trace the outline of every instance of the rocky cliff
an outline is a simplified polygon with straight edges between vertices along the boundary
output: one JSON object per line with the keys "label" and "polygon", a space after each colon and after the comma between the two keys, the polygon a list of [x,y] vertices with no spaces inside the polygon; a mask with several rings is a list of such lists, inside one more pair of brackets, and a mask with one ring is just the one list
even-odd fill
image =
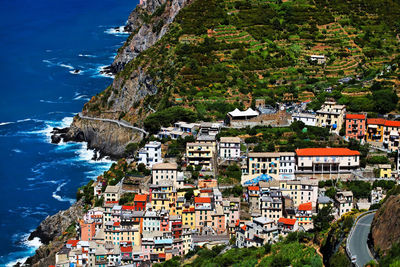
{"label": "rocky cliff", "polygon": [[59,212],[51,216],[49,216],[33,231],[29,237],[29,240],[39,237],[43,245],[38,248],[33,256],[28,258],[24,265],[33,266],[46,266],[55,264],[55,253],[60,250],[68,238],[74,238],[75,230],[73,225],[84,216],[83,207],[83,200],[80,200],[72,205],[69,209]]}
{"label": "rocky cliff", "polygon": [[380,209],[376,213],[371,226],[371,232],[375,251],[383,254],[391,248],[393,244],[400,241],[400,195],[390,195]]}
{"label": "rocky cliff", "polygon": [[117,73],[121,71],[125,65],[127,63],[139,55],[143,51],[155,44],[167,31],[169,26],[182,7],[183,8],[190,0],[174,0],[170,1],[166,0],[149,0],[145,1],[144,0],[142,5],[138,5],[135,10],[131,13],[124,30],[131,32],[131,34],[123,46],[119,50],[115,59],[111,66],[111,70],[113,73]]}
{"label": "rocky cliff", "polygon": [[[127,121],[135,126],[142,127],[143,119],[153,111],[150,103],[144,103],[145,96],[153,96],[160,93],[157,85],[161,80],[154,75],[150,75],[151,67],[144,62],[131,64],[128,69],[124,67],[141,53],[153,45],[164,36],[175,17],[182,8],[188,4],[191,0],[148,0],[137,6],[135,10],[131,13],[125,29],[131,33],[124,45],[120,48],[116,57],[110,68],[112,72],[117,73],[112,85],[86,103],[83,109],[83,114],[93,117]],[[87,141],[90,148],[99,151],[101,155],[107,155],[117,158],[121,157],[128,143],[140,141],[143,137],[141,133],[124,128],[112,123],[97,121],[90,121],[76,116],[66,136],[65,140]]]}

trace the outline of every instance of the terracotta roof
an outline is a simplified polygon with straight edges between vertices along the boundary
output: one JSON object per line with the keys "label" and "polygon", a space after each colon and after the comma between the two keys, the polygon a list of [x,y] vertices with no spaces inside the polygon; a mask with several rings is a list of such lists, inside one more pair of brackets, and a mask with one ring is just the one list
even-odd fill
{"label": "terracotta roof", "polygon": [[313,203],[310,202],[306,203],[300,204],[298,209],[302,211],[311,211],[312,209],[312,204]]}
{"label": "terracotta roof", "polygon": [[123,205],[122,208],[122,210],[134,210],[135,207],[133,206],[127,205]]}
{"label": "terracotta roof", "polygon": [[127,253],[132,252],[132,247],[130,246],[127,247],[121,246],[120,249],[122,253]]}
{"label": "terracotta roof", "polygon": [[195,197],[195,203],[211,203],[211,198],[207,197]]}
{"label": "terracotta roof", "polygon": [[381,118],[371,118],[367,119],[367,124],[373,124],[380,125],[384,125],[386,120]]}
{"label": "terracotta roof", "polygon": [[248,190],[255,191],[259,191],[260,190],[259,186],[250,186],[249,185]]}
{"label": "terracotta roof", "polygon": [[400,127],[400,121],[394,121],[386,120],[385,124],[383,125],[390,127]]}
{"label": "terracotta roof", "polygon": [[134,199],[135,203],[137,201],[142,201],[140,202],[147,201],[147,195],[143,194],[144,195],[135,195]]}
{"label": "terracotta roof", "polygon": [[120,222],[114,222],[113,226],[120,226]]}
{"label": "terracotta roof", "polygon": [[74,247],[78,245],[76,244],[81,240],[68,240],[67,243],[68,244]]}
{"label": "terracotta roof", "polygon": [[241,229],[243,229],[245,232],[247,227],[246,226],[246,225],[242,226]]}
{"label": "terracotta roof", "polygon": [[347,148],[305,148],[303,149],[297,149],[296,152],[297,156],[351,156],[360,155],[360,151],[351,150]]}
{"label": "terracotta roof", "polygon": [[295,225],[295,224],[297,220],[295,219],[284,218],[280,218],[278,221],[278,223],[282,223],[286,225]]}
{"label": "terracotta roof", "polygon": [[366,116],[363,114],[346,114],[346,119],[366,119]]}

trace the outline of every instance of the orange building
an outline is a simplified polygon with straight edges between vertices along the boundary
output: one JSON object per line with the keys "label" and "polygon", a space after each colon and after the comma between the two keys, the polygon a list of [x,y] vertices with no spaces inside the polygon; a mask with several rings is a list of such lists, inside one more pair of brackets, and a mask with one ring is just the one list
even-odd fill
{"label": "orange building", "polygon": [[80,225],[81,236],[80,240],[85,241],[91,241],[95,235],[96,233],[95,221],[90,221],[86,223],[83,219],[79,221]]}

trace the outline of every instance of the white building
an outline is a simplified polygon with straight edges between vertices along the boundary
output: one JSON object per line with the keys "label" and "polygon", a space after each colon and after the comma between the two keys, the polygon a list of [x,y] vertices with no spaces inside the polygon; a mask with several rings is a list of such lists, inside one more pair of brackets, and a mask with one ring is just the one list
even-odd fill
{"label": "white building", "polygon": [[235,160],[240,158],[240,145],[241,141],[239,137],[222,137],[220,138],[219,147],[219,157],[222,159],[230,159]]}
{"label": "white building", "polygon": [[317,118],[316,119],[316,114],[312,113],[293,113],[291,122],[298,121],[300,121],[304,123],[305,125],[310,126],[316,126],[316,122]]}
{"label": "white building", "polygon": [[310,61],[313,62],[315,62],[320,65],[325,63],[326,61],[325,55],[311,55],[310,57]]}
{"label": "white building", "polygon": [[172,182],[175,188],[179,188],[178,181],[178,167],[176,163],[157,163],[159,164],[154,164],[152,168],[152,184],[158,185],[162,184],[162,181],[167,181]]}
{"label": "white building", "polygon": [[353,203],[353,193],[350,191],[344,191],[342,192],[338,192],[336,195],[335,202],[339,217],[348,212],[352,210],[354,206]]}
{"label": "white building", "polygon": [[279,163],[279,179],[294,179],[295,177],[296,161],[294,152],[280,152],[279,155],[280,156]]}
{"label": "white building", "polygon": [[349,173],[353,170],[357,169],[360,164],[360,153],[356,151],[345,148],[307,148],[303,149],[296,149],[297,161],[297,167],[296,174],[336,174]]}
{"label": "white building", "polygon": [[145,147],[138,152],[139,157],[138,164],[142,163],[146,165],[148,167],[152,167],[154,164],[163,162],[162,161],[161,148],[161,143],[156,141],[153,141],[146,144]]}
{"label": "white building", "polygon": [[114,186],[108,185],[106,188],[104,194],[103,192],[104,198],[105,203],[110,202],[118,202],[120,198],[120,187],[118,186]]}

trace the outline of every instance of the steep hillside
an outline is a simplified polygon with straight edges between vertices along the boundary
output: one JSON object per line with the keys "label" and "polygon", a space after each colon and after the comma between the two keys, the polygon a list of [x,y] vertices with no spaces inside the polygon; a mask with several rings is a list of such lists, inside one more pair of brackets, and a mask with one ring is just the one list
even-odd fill
{"label": "steep hillside", "polygon": [[377,212],[372,223],[371,230],[374,247],[376,252],[382,255],[386,254],[391,248],[395,244],[400,242],[400,187],[398,187],[392,191],[392,195],[388,196],[385,202]]}
{"label": "steep hillside", "polygon": [[[335,97],[340,103],[348,104],[351,111],[389,112],[397,107],[397,97],[395,92],[398,88],[399,38],[400,6],[397,1],[372,1],[368,0],[298,1],[265,1],[197,0],[185,7],[187,1],[164,1],[148,0],[144,6],[139,6],[131,15],[126,29],[133,32],[119,52],[112,66],[113,70],[118,72],[113,83],[103,92],[94,97],[84,106],[83,113],[95,117],[121,119],[142,127],[147,116],[155,110],[160,111],[176,105],[193,110],[198,119],[222,119],[230,109],[247,107],[253,104],[255,98],[264,98],[268,104],[274,104],[278,101],[303,100],[317,95],[310,108],[318,108],[327,96]],[[109,150],[122,151],[130,137],[134,141],[140,137],[126,135],[121,142],[115,142]],[[85,139],[107,140],[111,137],[97,136],[102,123],[90,126],[95,138],[85,135]],[[326,56],[326,64],[321,65],[310,63],[309,57],[314,54]],[[87,125],[77,118],[72,128],[75,135]],[[111,135],[118,126],[111,125],[109,131],[100,135]],[[341,82],[341,78],[349,76],[355,78],[349,82]],[[333,87],[333,93],[324,92],[327,87]],[[101,149],[101,143],[92,146]],[[374,79],[380,83],[371,83]]]}

